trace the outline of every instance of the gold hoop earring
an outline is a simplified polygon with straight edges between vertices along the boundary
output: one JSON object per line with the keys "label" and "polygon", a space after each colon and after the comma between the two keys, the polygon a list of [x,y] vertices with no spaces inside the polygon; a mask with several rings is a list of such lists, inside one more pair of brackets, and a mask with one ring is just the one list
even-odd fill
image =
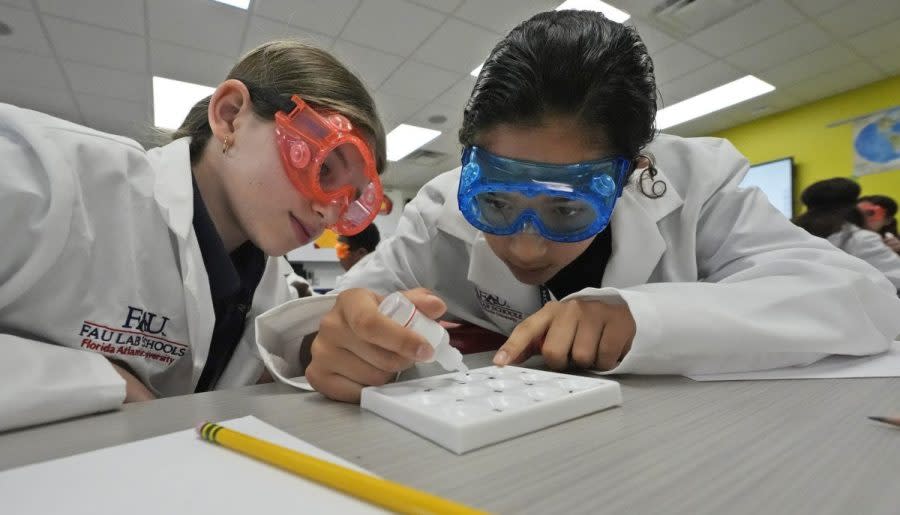
{"label": "gold hoop earring", "polygon": [[225,136],[224,138],[222,152],[224,154],[227,152],[230,146],[229,139],[228,141],[228,136]]}

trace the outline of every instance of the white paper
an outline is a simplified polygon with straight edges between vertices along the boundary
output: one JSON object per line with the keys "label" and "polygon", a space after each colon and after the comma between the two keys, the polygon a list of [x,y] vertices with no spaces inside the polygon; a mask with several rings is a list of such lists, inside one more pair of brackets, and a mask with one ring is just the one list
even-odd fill
{"label": "white paper", "polygon": [[[12,514],[118,515],[205,514],[216,515],[233,514],[326,513],[356,514],[385,513],[372,505],[217,445],[199,439],[195,430],[191,429],[149,439],[28,466],[0,473],[0,512]],[[277,429],[254,417],[250,416],[223,422],[222,425],[268,441],[364,472],[360,468]]]}
{"label": "white paper", "polygon": [[900,342],[894,342],[889,350],[879,355],[859,357],[849,356],[830,356],[806,366],[798,367],[791,367],[761,371],[733,373],[700,375],[692,375],[687,377],[696,381],[766,380],[789,379],[855,378],[876,377],[900,377]]}

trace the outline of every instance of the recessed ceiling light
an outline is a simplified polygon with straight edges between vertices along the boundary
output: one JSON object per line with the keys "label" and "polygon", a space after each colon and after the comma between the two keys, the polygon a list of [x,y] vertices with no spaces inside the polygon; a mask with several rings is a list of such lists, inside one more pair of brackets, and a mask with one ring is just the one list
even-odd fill
{"label": "recessed ceiling light", "polygon": [[251,0],[212,0],[212,1],[232,6],[246,10],[248,9]]}
{"label": "recessed ceiling light", "polygon": [[390,161],[397,161],[429,142],[442,133],[439,131],[406,124],[401,124],[394,129],[388,134],[386,139],[387,149],[387,159]]}
{"label": "recessed ceiling light", "polygon": [[586,10],[600,12],[604,14],[608,19],[614,22],[622,23],[630,18],[630,14],[602,1],[596,0],[567,0],[560,5],[554,10]]}
{"label": "recessed ceiling light", "polygon": [[[614,22],[622,23],[630,18],[630,14],[604,2],[597,0],[567,0],[560,5],[554,10],[585,10],[599,12],[603,13],[608,19]],[[470,75],[477,78],[482,68],[484,63],[483,63],[469,73]]]}
{"label": "recessed ceiling light", "polygon": [[155,76],[152,81],[153,95],[154,125],[166,129],[177,129],[181,124],[192,107],[200,100],[210,95],[216,89],[212,87]]}
{"label": "recessed ceiling light", "polygon": [[700,94],[660,110],[657,114],[656,121],[657,128],[662,130],[731,106],[772,91],[776,88],[750,74],[742,78]]}

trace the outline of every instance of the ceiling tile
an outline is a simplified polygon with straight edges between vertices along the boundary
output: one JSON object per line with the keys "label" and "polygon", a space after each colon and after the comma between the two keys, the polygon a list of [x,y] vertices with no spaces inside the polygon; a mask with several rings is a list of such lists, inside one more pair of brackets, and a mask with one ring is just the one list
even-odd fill
{"label": "ceiling tile", "polygon": [[450,107],[459,109],[461,113],[472,92],[476,79],[470,76],[466,76],[435,99],[435,102]]}
{"label": "ceiling tile", "polygon": [[673,134],[684,137],[697,137],[710,136],[722,130],[736,125],[740,123],[737,119],[720,112],[716,112],[694,120],[689,121],[666,130],[664,132],[669,134]]}
{"label": "ceiling tile", "polygon": [[818,23],[825,28],[836,34],[847,36],[858,34],[864,31],[881,25],[887,21],[900,17],[900,2],[893,0],[856,0],[825,14],[818,18]]}
{"label": "ceiling tile", "polygon": [[109,69],[81,63],[63,62],[62,64],[73,90],[77,93],[86,93],[110,97],[133,102],[146,103],[150,101],[150,75],[145,73],[133,73]]}
{"label": "ceiling tile", "polygon": [[359,3],[359,0],[254,0],[252,8],[254,13],[281,22],[332,36],[337,36]]}
{"label": "ceiling tile", "polygon": [[332,49],[332,53],[353,71],[357,73],[369,89],[377,89],[388,76],[403,62],[403,58],[341,40],[337,40]]}
{"label": "ceiling tile", "polygon": [[433,33],[419,48],[414,55],[418,60],[451,70],[455,70],[464,73],[469,73],[486,59],[492,49],[500,39],[498,35],[465,22],[451,18]]}
{"label": "ceiling tile", "polygon": [[462,2],[462,0],[411,0],[415,3],[447,13],[453,12]]}
{"label": "ceiling tile", "polygon": [[0,47],[18,49],[45,56],[51,56],[52,52],[36,15],[33,11],[4,6],[0,6],[0,19],[13,30],[10,35],[0,37]]}
{"label": "ceiling tile", "polygon": [[64,77],[55,59],[48,57],[12,50],[0,49],[0,62],[2,62],[3,78],[0,82],[19,86],[38,85],[51,89],[63,90],[67,89]]}
{"label": "ceiling tile", "polygon": [[728,109],[726,112],[729,116],[743,123],[752,120],[787,110],[804,103],[803,101],[783,90],[778,90],[741,103]]}
{"label": "ceiling tile", "polygon": [[383,84],[379,89],[389,94],[429,101],[444,92],[460,79],[460,74],[447,71],[414,61],[406,60]]}
{"label": "ceiling tile", "polygon": [[721,57],[729,55],[780,32],[787,28],[805,21],[805,17],[794,8],[788,5],[782,0],[764,0],[718,23],[707,28],[688,38],[690,43],[714,55]]}
{"label": "ceiling tile", "polygon": [[252,15],[241,52],[246,52],[260,45],[274,40],[287,38],[296,39],[326,50],[330,48],[334,41],[332,37],[297,28],[282,22],[278,22]]}
{"label": "ceiling tile", "polygon": [[712,62],[714,58],[706,53],[702,52],[691,46],[683,43],[678,43],[663,50],[652,56],[653,60],[657,83],[665,83],[684,75],[703,66]]}
{"label": "ceiling tile", "polygon": [[878,55],[890,49],[896,48],[900,43],[900,18],[866,31],[856,36],[852,37],[849,41],[850,45],[862,54],[868,56]]}
{"label": "ceiling tile", "polygon": [[236,62],[232,59],[159,41],[150,41],[151,66],[152,75],[160,76],[172,79],[191,82],[215,87],[224,80],[231,68]]}
{"label": "ceiling tile", "polygon": [[152,126],[149,119],[149,110],[146,104],[125,101],[109,97],[86,94],[76,94],[76,99],[85,118],[85,124],[97,130],[123,136],[135,138],[152,130]]}
{"label": "ceiling tile", "polygon": [[82,119],[74,100],[68,91],[53,89],[32,85],[20,85],[5,81],[0,81],[0,97],[5,102],[24,108],[41,112],[76,123],[83,123]]}
{"label": "ceiling tile", "polygon": [[151,38],[222,55],[236,57],[242,48],[240,38],[247,20],[247,11],[207,0],[152,0],[148,5],[149,30]]}
{"label": "ceiling tile", "polygon": [[[457,137],[458,131],[461,125],[463,108],[460,106],[453,107],[433,102],[423,107],[407,119],[407,122],[419,126],[441,131],[443,134],[428,144],[428,148],[432,148],[439,149],[443,143],[437,140],[443,139],[445,134],[449,134],[453,144],[457,145]],[[442,116],[446,118],[445,122],[436,123],[429,120],[429,118],[434,116]]]}
{"label": "ceiling tile", "polygon": [[145,34],[144,17],[144,4],[142,0],[38,0],[39,8],[42,12],[78,21],[141,35]]}
{"label": "ceiling tile", "polygon": [[389,132],[399,124],[405,121],[425,105],[426,101],[393,95],[381,91],[377,91],[372,94],[386,131]]}
{"label": "ceiling tile", "polygon": [[540,12],[554,9],[563,1],[559,0],[467,0],[454,14],[455,16],[493,31],[501,35],[506,35],[510,30],[521,22]]}
{"label": "ceiling tile", "polygon": [[49,16],[44,16],[44,22],[58,56],[64,59],[129,71],[146,72],[147,68],[146,49],[146,41],[144,37],[126,34],[119,31],[87,25]]}
{"label": "ceiling tile", "polygon": [[858,57],[843,45],[836,43],[829,46],[802,56],[760,73],[758,77],[780,88],[785,86],[796,83],[820,74],[857,61]]}
{"label": "ceiling tile", "polygon": [[867,84],[884,78],[885,74],[873,65],[866,62],[859,62],[814,77],[785,88],[786,92],[803,100],[809,102],[823,98]]}
{"label": "ceiling tile", "polygon": [[[446,19],[444,14],[400,0],[381,0],[377,2],[365,2],[355,11],[340,38],[402,56],[408,56]],[[400,33],[404,37],[397,37]]]}
{"label": "ceiling tile", "polygon": [[871,58],[871,61],[880,69],[891,76],[900,74],[900,46],[897,47],[882,54]]}
{"label": "ceiling tile", "polygon": [[829,44],[830,39],[827,33],[811,23],[804,23],[769,39],[731,55],[727,59],[730,63],[749,72],[754,73],[775,67],[792,59],[824,47]]}
{"label": "ceiling tile", "polygon": [[651,54],[654,54],[670,46],[676,42],[676,39],[648,24],[639,20],[633,18],[628,20],[627,24],[634,26]]}
{"label": "ceiling tile", "polygon": [[806,14],[812,16],[816,16],[835,9],[843,5],[850,3],[850,0],[790,0],[791,3]]}
{"label": "ceiling tile", "polygon": [[677,79],[659,86],[663,103],[658,107],[662,108],[671,105],[742,77],[744,73],[722,61],[717,61],[689,73]]}

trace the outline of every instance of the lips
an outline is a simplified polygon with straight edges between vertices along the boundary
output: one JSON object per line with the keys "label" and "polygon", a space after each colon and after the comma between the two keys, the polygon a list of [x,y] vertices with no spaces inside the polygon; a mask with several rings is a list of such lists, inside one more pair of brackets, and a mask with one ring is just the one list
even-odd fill
{"label": "lips", "polygon": [[310,231],[295,217],[291,214],[290,216],[291,220],[291,224],[296,238],[299,245],[300,246],[304,245],[309,242],[312,238]]}
{"label": "lips", "polygon": [[521,267],[507,263],[507,265],[515,277],[520,281],[526,284],[536,284],[542,282],[546,273],[550,268],[550,265],[539,267],[531,267],[529,268]]}

